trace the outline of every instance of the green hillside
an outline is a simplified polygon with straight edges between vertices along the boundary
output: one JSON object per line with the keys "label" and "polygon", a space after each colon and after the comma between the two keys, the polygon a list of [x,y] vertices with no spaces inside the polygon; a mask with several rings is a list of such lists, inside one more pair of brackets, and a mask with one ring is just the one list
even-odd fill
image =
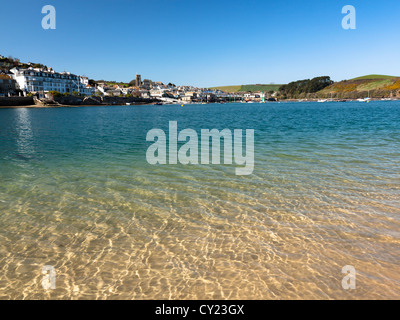
{"label": "green hillside", "polygon": [[209,89],[216,90],[220,90],[226,92],[232,93],[236,93],[239,92],[242,86],[240,85],[236,86],[227,86],[213,87]]}
{"label": "green hillside", "polygon": [[353,79],[336,82],[319,92],[318,91],[318,96],[346,98],[358,98],[369,95],[372,97],[388,97],[395,96],[400,94],[400,77],[396,77],[380,75],[369,75],[367,76],[360,77]]}
{"label": "green hillside", "polygon": [[243,85],[241,89],[242,92],[246,92],[249,91],[254,92],[261,91],[265,92],[272,91],[278,91],[279,89],[282,85],[280,84],[270,84],[266,85]]}
{"label": "green hillside", "polygon": [[209,88],[215,90],[220,90],[226,92],[232,93],[245,92],[256,92],[260,91],[263,92],[274,91],[278,91],[280,86],[283,86],[280,84],[259,84],[255,85],[247,85],[227,86],[222,86]]}
{"label": "green hillside", "polygon": [[[347,99],[364,98],[367,96],[379,98],[400,96],[400,77],[372,74],[338,82],[336,82],[322,90],[315,93],[295,94],[292,98],[302,99],[309,98],[332,98]],[[259,84],[255,85],[247,85],[225,86],[213,87],[212,89],[232,93],[279,91],[279,88],[283,85],[277,84],[266,84],[262,85]],[[283,95],[281,91],[279,95]]]}
{"label": "green hillside", "polygon": [[398,77],[385,75],[380,75],[372,74],[374,75],[369,75],[358,77],[350,80],[368,80],[385,79],[393,79]]}

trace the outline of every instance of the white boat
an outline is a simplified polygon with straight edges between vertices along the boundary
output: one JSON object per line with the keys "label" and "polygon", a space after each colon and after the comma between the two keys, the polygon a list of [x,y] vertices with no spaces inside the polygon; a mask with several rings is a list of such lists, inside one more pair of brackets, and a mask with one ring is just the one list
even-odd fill
{"label": "white boat", "polygon": [[370,102],[371,98],[370,97],[370,90],[368,90],[368,97],[367,97],[363,99],[359,99],[356,101],[363,102]]}
{"label": "white boat", "polygon": [[318,100],[318,103],[324,103],[328,101],[327,99],[322,99]]}

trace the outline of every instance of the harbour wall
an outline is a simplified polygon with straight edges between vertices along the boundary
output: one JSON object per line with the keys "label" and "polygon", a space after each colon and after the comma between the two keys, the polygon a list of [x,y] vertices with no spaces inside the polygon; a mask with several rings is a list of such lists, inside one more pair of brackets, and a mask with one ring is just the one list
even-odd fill
{"label": "harbour wall", "polygon": [[33,97],[0,97],[0,106],[27,106],[34,105],[34,101]]}
{"label": "harbour wall", "polygon": [[[75,106],[84,105],[115,105],[138,104],[144,104],[153,103],[159,101],[156,99],[152,99],[136,98],[132,97],[128,98],[126,97],[89,97],[63,96],[54,96],[54,101],[61,105],[71,105]],[[23,106],[35,106],[34,97],[0,97],[0,106],[4,107]]]}

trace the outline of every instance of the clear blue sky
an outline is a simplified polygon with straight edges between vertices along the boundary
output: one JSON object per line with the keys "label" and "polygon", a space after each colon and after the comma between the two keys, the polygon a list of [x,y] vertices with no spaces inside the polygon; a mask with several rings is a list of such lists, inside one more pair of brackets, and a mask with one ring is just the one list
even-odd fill
{"label": "clear blue sky", "polygon": [[[131,81],[137,72],[154,81],[172,82],[178,85],[186,84],[203,86],[267,83],[282,83],[329,74],[335,81],[373,73],[400,76],[400,0],[377,1],[373,0],[293,0],[279,1],[257,0],[216,0],[212,1],[176,0],[118,0],[114,1],[92,0],[53,0],[39,1],[31,0],[9,1],[3,0],[1,4],[1,31],[0,54],[17,57],[24,61],[40,62],[52,67],[57,71],[65,70],[95,79]],[[55,6],[57,13],[57,30],[43,30],[41,26],[41,8],[48,4]],[[341,28],[342,7],[349,4],[357,8],[357,30],[345,30]]]}

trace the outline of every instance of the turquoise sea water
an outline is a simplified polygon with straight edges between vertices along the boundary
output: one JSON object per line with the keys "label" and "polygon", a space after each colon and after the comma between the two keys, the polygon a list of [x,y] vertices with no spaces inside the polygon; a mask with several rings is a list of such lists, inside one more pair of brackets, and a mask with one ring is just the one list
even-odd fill
{"label": "turquoise sea water", "polygon": [[[168,106],[122,106],[36,109],[0,109],[0,299],[243,299],[365,299],[400,298],[400,101],[386,102],[244,104]],[[235,165],[148,165],[145,152],[151,143],[145,141],[148,130],[161,127],[167,134],[169,121],[178,121],[178,131],[191,127],[200,134],[200,129],[255,129],[255,169],[251,176],[235,176]],[[345,291],[342,287],[342,268],[348,264],[356,268],[356,290]],[[42,287],[42,268],[46,265],[55,266],[57,289],[46,291]]]}

